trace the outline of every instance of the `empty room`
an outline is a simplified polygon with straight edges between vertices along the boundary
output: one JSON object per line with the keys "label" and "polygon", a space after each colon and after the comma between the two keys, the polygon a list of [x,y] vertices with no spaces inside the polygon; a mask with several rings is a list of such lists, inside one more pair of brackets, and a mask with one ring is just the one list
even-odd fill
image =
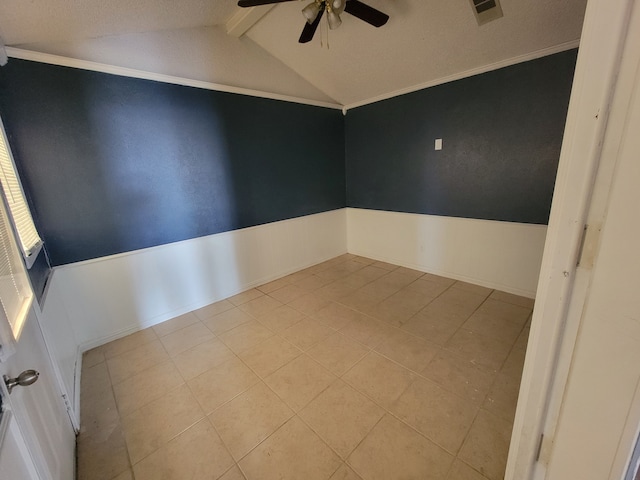
{"label": "empty room", "polygon": [[640,115],[640,7],[635,0],[572,0],[568,1],[458,0],[451,2],[407,0],[206,0],[121,2],[7,0],[0,7],[0,167],[2,173],[0,323],[0,477],[14,480],[379,480],[396,479],[459,480],[638,480],[640,459],[640,326],[637,192]]}

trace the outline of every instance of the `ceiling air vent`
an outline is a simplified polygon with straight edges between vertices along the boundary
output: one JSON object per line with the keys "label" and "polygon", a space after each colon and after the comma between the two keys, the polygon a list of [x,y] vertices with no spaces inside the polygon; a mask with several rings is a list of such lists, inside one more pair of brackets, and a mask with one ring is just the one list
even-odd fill
{"label": "ceiling air vent", "polygon": [[502,9],[498,0],[470,0],[478,25],[482,25],[484,24],[502,17],[503,15]]}

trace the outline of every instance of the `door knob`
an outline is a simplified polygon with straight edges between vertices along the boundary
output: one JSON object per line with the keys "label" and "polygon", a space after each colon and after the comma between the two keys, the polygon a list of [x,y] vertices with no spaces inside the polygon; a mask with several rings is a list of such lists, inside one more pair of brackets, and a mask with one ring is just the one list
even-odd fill
{"label": "door knob", "polygon": [[3,376],[3,378],[9,394],[10,394],[15,386],[27,386],[31,385],[37,381],[40,373],[35,370],[25,370],[17,377],[11,378],[6,375]]}

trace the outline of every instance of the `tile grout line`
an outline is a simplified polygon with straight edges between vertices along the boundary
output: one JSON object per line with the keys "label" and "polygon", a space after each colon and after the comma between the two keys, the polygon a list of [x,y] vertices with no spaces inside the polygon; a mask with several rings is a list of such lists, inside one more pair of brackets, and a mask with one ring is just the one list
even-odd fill
{"label": "tile grout line", "polygon": [[[452,283],[435,297],[431,298],[428,303],[423,306],[415,313],[405,320],[401,322],[399,326],[370,314],[348,304],[340,302],[341,300],[350,294],[345,295],[335,298],[333,294],[326,296],[318,293],[318,291],[331,284],[342,281],[369,266],[374,266],[375,261],[369,263],[359,262],[351,257],[343,258],[338,262],[329,261],[320,263],[301,271],[313,269],[324,264],[328,264],[323,268],[311,272],[300,280],[290,281],[285,285],[268,293],[261,290],[259,286],[254,288],[261,293],[259,296],[237,305],[230,302],[233,306],[228,309],[209,317],[210,318],[235,308],[244,311],[240,307],[258,298],[267,296],[281,304],[270,311],[282,305],[286,305],[300,313],[303,316],[285,329],[277,331],[270,328],[260,321],[260,317],[250,313],[246,312],[252,319],[265,328],[272,334],[269,338],[277,337],[298,349],[301,353],[265,377],[258,375],[257,371],[250,367],[240,356],[242,352],[250,349],[268,340],[269,339],[261,340],[250,347],[238,352],[231,350],[233,357],[238,360],[255,375],[258,380],[232,398],[223,403],[207,414],[199,403],[200,409],[220,438],[228,453],[230,454],[230,450],[218,432],[210,417],[211,414],[226,405],[258,384],[261,383],[276,395],[287,407],[289,405],[266,383],[265,379],[301,356],[305,355],[324,370],[331,374],[334,378],[331,383],[319,392],[298,411],[291,409],[292,415],[242,457],[242,459],[269,438],[284,425],[288,423],[292,418],[296,417],[315,433],[331,451],[340,458],[341,464],[348,465],[347,460],[358,447],[370,434],[373,429],[379,424],[382,419],[387,414],[399,421],[432,443],[445,451],[455,459],[459,458],[457,453],[453,454],[433,440],[416,429],[397,416],[390,410],[407,391],[413,385],[420,379],[424,380],[465,401],[465,402],[472,403],[471,401],[455,392],[450,391],[433,380],[427,377],[422,373],[423,369],[419,372],[412,369],[376,350],[379,347],[390,340],[396,331],[401,332],[429,343],[428,339],[403,329],[402,326],[412,319],[445,293],[456,287],[457,281]],[[338,378],[367,398],[380,408],[384,413],[375,425],[367,432],[356,446],[344,460],[324,440],[312,427],[305,422],[299,414],[328,389],[336,383]],[[372,352],[388,361],[409,372],[413,378],[410,383],[406,386],[388,409],[380,405],[368,395],[355,387],[345,380],[343,378],[346,374],[358,366]],[[332,303],[344,307],[391,329],[393,329],[393,333],[386,333],[383,338],[371,346],[364,344],[354,339],[342,332],[344,328],[354,320],[351,320],[340,328],[335,328],[326,324],[316,317],[317,313]],[[327,368],[308,353],[312,349],[334,334],[339,334],[350,341],[363,346],[367,349],[367,352],[352,365],[340,374],[336,374]],[[350,261],[364,264],[363,266],[352,272],[332,278],[328,283],[321,287],[309,290],[296,297],[284,302],[270,295],[271,293],[293,285],[305,278],[320,272],[325,271]],[[312,343],[303,349],[283,336],[282,332],[302,322],[303,320],[307,320],[319,323],[332,330],[330,334]],[[110,384],[111,391],[115,400],[115,393],[111,369],[109,367],[108,360],[123,355],[154,341],[159,340],[165,352],[180,375],[183,381],[176,389],[184,385],[188,387],[191,395],[197,400],[188,382],[178,368],[173,356],[169,355],[165,345],[161,340],[162,338],[189,327],[197,323],[204,325],[213,335],[213,339],[218,339],[228,350],[229,346],[203,322],[209,319],[204,320],[192,311],[187,313],[193,313],[198,320],[192,324],[180,328],[161,336],[154,330],[155,339],[147,342],[108,358],[104,355],[104,361]],[[465,323],[490,299],[494,301],[525,308],[521,305],[503,300],[492,298],[493,293],[497,290],[492,290],[478,306],[466,318],[443,345],[434,344],[437,348],[436,352],[426,365],[425,368],[432,364],[434,360],[438,355],[438,352],[445,351],[464,360],[455,352],[447,349],[446,345],[462,328]],[[308,314],[297,308],[290,305],[294,300],[310,294],[313,294],[328,302],[328,305],[311,314]],[[511,353],[515,350],[517,341],[527,325],[528,319],[523,325],[511,346],[506,356],[502,361],[499,368],[495,370],[489,393],[495,384],[500,373]],[[483,407],[487,394],[477,406],[474,405],[475,413],[474,418],[466,434],[462,444],[458,450],[458,454],[467,442],[468,435],[476,419],[479,412],[484,409]],[[378,305],[383,302],[412,285],[425,276],[425,273],[422,274],[411,281],[390,295],[386,296],[375,304]],[[366,286],[386,277],[397,270],[401,267],[397,267],[392,270],[383,269],[387,272],[376,278],[353,289],[353,293],[359,291]],[[168,443],[202,420],[202,416],[198,421],[175,435],[165,443]],[[129,463],[129,467],[133,472],[133,468],[125,437],[125,446],[127,450],[127,455]],[[116,400],[116,409],[118,416],[118,423],[121,424],[122,417],[120,413],[120,408]],[[231,454],[234,463],[244,476],[244,472],[240,467],[239,463],[241,459],[236,461]],[[137,408],[132,413],[143,408],[157,399],[154,399]],[[205,342],[191,346],[180,354],[193,349]],[[300,272],[287,275],[268,283],[275,282]],[[245,324],[241,323],[228,330],[223,333],[233,330]],[[144,370],[121,380],[120,383],[144,371]],[[223,472],[221,476],[226,475],[234,466],[233,464],[227,471]],[[456,290],[466,291],[468,293],[474,293],[462,288],[456,288]],[[201,375],[216,367],[215,366],[199,374]],[[331,475],[333,475],[341,467],[339,466]],[[449,467],[448,476],[452,467],[453,463]],[[335,260],[345,256],[340,256],[332,260]],[[219,302],[228,301],[228,299],[224,299]],[[350,289],[352,288],[344,285],[345,288]],[[470,466],[474,471],[476,467]],[[463,460],[459,460],[467,465]]]}

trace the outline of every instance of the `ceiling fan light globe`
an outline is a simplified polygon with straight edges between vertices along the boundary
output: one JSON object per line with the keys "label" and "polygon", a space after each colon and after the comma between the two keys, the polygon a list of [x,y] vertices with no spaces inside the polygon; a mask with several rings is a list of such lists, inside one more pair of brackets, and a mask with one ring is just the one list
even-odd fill
{"label": "ceiling fan light globe", "polygon": [[329,26],[330,29],[333,30],[337,28],[341,25],[342,22],[340,17],[335,11],[331,10],[327,12],[327,19]]}
{"label": "ceiling fan light globe", "polygon": [[320,4],[314,1],[305,7],[302,11],[303,15],[306,19],[309,24],[311,24],[314,22],[320,11]]}
{"label": "ceiling fan light globe", "polygon": [[339,16],[344,11],[346,3],[346,0],[332,0],[331,2],[331,6],[334,12],[336,12]]}

